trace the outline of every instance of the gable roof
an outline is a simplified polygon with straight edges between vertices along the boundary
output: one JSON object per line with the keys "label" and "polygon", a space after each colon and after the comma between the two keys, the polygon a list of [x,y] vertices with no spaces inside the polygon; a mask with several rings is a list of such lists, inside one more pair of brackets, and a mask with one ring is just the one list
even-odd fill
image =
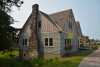
{"label": "gable roof", "polygon": [[29,24],[28,23],[32,16],[32,14],[30,14],[30,15],[26,21],[22,28],[22,30],[26,28],[25,27]]}
{"label": "gable roof", "polygon": [[[54,13],[49,15],[41,11],[38,12],[47,18],[47,19],[51,21],[53,25],[57,27],[57,29],[58,29],[63,32],[64,30],[64,23],[70,20],[70,17],[74,16],[73,15],[72,9],[67,9],[69,10],[66,10]],[[32,17],[32,13],[31,13],[26,22],[23,26],[21,30],[21,32],[25,29],[28,24],[28,22],[31,18]]]}
{"label": "gable roof", "polygon": [[[63,30],[56,24],[54,22],[51,18],[50,16],[45,13],[41,11],[39,11],[39,13],[46,17],[49,21],[51,21],[54,26],[61,31]],[[32,16],[32,12],[28,18],[20,31],[19,35],[22,31],[24,31],[28,24]]]}
{"label": "gable roof", "polygon": [[56,23],[57,24],[64,30],[64,23],[70,21],[70,17],[71,19],[73,17],[73,13],[72,9],[69,9],[67,10],[55,13],[49,15]]}
{"label": "gable roof", "polygon": [[77,31],[78,35],[82,35],[81,26],[80,28],[80,23],[81,22],[77,21],[76,22]]}
{"label": "gable roof", "polygon": [[61,27],[57,24],[55,22],[49,15],[41,11],[39,12],[46,17],[50,22],[51,20],[51,22],[55,27],[61,31],[63,31]]}

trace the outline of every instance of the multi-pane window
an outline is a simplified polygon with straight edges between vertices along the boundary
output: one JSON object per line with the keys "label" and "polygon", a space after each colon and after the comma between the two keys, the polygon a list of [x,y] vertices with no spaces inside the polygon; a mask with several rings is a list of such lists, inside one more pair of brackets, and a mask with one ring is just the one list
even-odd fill
{"label": "multi-pane window", "polygon": [[25,39],[25,45],[27,45],[27,39]]}
{"label": "multi-pane window", "polygon": [[45,38],[45,46],[53,46],[53,39],[51,38]]}
{"label": "multi-pane window", "polygon": [[71,39],[67,39],[67,44],[70,45],[71,45]]}
{"label": "multi-pane window", "polygon": [[48,46],[48,38],[45,38],[45,46]]}
{"label": "multi-pane window", "polygon": [[27,39],[23,39],[23,45],[27,46]]}
{"label": "multi-pane window", "polygon": [[65,39],[65,48],[68,50],[72,48],[71,42],[73,41],[70,39]]}
{"label": "multi-pane window", "polygon": [[52,46],[53,46],[53,39],[51,38],[49,38],[49,45]]}

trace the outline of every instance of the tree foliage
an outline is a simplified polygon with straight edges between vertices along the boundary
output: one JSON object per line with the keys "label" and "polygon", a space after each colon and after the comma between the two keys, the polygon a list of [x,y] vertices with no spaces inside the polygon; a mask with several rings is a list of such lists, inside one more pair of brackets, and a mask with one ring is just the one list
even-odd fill
{"label": "tree foliage", "polygon": [[11,7],[14,6],[20,7],[23,3],[23,1],[19,0],[0,0],[0,10],[1,10],[6,12],[11,11]]}
{"label": "tree foliage", "polygon": [[9,49],[13,44],[12,35],[14,33],[9,30],[10,27],[11,29],[10,24],[14,23],[13,22],[13,18],[7,13],[11,11],[11,7],[13,6],[20,7],[21,5],[22,3],[23,5],[23,1],[19,0],[0,0],[0,50]]}

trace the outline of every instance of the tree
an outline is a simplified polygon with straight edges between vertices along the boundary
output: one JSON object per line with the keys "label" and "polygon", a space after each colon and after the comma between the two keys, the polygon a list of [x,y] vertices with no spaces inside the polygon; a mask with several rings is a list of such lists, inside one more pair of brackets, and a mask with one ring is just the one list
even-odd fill
{"label": "tree", "polygon": [[22,3],[23,5],[23,1],[19,0],[0,0],[0,50],[9,49],[13,44],[12,35],[11,37],[11,32],[9,30],[10,24],[12,24],[14,20],[13,19],[8,13],[11,12],[11,7],[13,6],[20,7],[21,5]]}

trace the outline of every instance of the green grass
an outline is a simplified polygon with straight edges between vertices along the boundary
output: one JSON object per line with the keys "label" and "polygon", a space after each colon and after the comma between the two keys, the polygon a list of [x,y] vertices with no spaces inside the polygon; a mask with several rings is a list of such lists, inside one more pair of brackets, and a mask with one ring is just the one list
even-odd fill
{"label": "green grass", "polygon": [[82,51],[74,55],[68,56],[69,57],[58,58],[46,60],[40,59],[34,59],[31,61],[25,61],[17,60],[16,58],[18,55],[18,51],[16,51],[8,52],[8,51],[4,53],[1,51],[0,54],[0,67],[78,67],[79,64],[82,59],[86,56],[92,52],[93,51]]}
{"label": "green grass", "polygon": [[96,45],[99,47],[97,48],[100,48],[100,44]]}

